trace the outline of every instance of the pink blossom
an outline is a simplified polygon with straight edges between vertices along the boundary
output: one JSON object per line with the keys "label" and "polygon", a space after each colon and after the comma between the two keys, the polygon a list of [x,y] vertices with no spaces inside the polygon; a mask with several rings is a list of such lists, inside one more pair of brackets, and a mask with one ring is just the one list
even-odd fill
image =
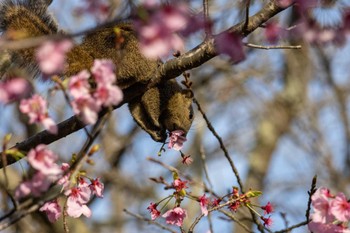
{"label": "pink blossom", "polygon": [[41,172],[42,174],[47,175],[52,175],[56,176],[62,173],[62,171],[55,162],[56,162],[57,158],[58,158],[56,154],[54,154],[51,150],[47,149],[46,145],[40,144],[34,149],[30,150],[27,156],[28,161],[32,167]]}
{"label": "pink blossom", "polygon": [[274,21],[272,22],[270,22],[270,21],[266,23],[265,30],[265,34],[266,40],[270,43],[274,44],[278,42],[279,36],[281,35],[282,31],[282,30],[278,25],[278,23]]}
{"label": "pink blossom", "polygon": [[[62,189],[65,190],[69,187],[70,182],[69,181],[70,174],[69,172],[66,174],[57,181],[58,186],[59,185],[62,185]],[[69,170],[70,165],[67,163],[62,163],[61,168],[62,173],[64,173]]]}
{"label": "pink blossom", "polygon": [[74,113],[78,115],[85,124],[93,124],[97,121],[98,117],[98,113],[100,110],[100,106],[92,97],[88,96],[82,96],[72,101],[72,105]]}
{"label": "pink blossom", "polygon": [[92,213],[88,206],[77,201],[78,200],[72,197],[69,197],[67,201],[67,214],[71,217],[75,218],[79,218],[82,215],[89,217],[93,214]]}
{"label": "pink blossom", "polygon": [[186,165],[188,165],[192,164],[193,160],[190,156],[190,155],[186,156],[183,156],[182,159],[182,163]]}
{"label": "pink blossom", "polygon": [[29,181],[25,181],[21,183],[17,187],[15,191],[15,197],[16,199],[20,199],[27,196],[31,193],[31,182]]}
{"label": "pink blossom", "polygon": [[68,198],[75,199],[73,200],[82,204],[86,204],[90,199],[91,195],[91,191],[89,187],[87,186],[82,186],[78,187],[74,187],[69,190],[68,189],[65,193],[65,195],[70,197]]}
{"label": "pink blossom", "polygon": [[111,60],[107,59],[95,59],[93,65],[91,69],[91,71],[97,84],[97,85],[112,84],[116,82],[115,70],[115,66],[113,62]]}
{"label": "pink blossom", "polygon": [[350,220],[350,204],[343,193],[338,193],[334,199],[330,202],[330,213],[334,215],[339,221],[341,221],[345,222]]}
{"label": "pink blossom", "polygon": [[36,172],[38,173],[35,173],[31,180],[26,181],[21,183],[16,189],[15,193],[15,197],[18,199],[22,198],[31,194],[32,196],[37,197],[39,196],[48,189],[51,183],[47,178],[48,177],[40,172]]}
{"label": "pink blossom", "polygon": [[271,218],[270,217],[266,218],[262,216],[261,217],[261,218],[263,222],[264,226],[269,227],[271,226],[273,222]]}
{"label": "pink blossom", "polygon": [[6,104],[10,102],[15,101],[28,96],[32,89],[31,85],[30,84],[26,79],[22,78],[11,78],[13,79],[9,79],[2,82],[0,82],[0,102]]}
{"label": "pink blossom", "polygon": [[210,202],[208,198],[207,199],[204,193],[203,196],[199,197],[199,200],[202,214],[205,216],[209,215],[208,214],[208,210],[207,207],[209,203]]}
{"label": "pink blossom", "polygon": [[160,216],[160,211],[157,210],[156,207],[157,209],[157,204],[155,203],[150,203],[150,205],[146,208],[150,211],[151,215],[151,219],[154,220]]}
{"label": "pink blossom", "polygon": [[47,108],[47,103],[40,95],[36,94],[30,98],[21,100],[20,105],[19,107],[21,112],[28,115],[30,124],[36,123],[40,123],[43,124],[46,129],[51,133],[56,134],[58,129],[54,122],[49,118]]}
{"label": "pink blossom", "polygon": [[176,179],[173,181],[173,185],[176,191],[178,192],[184,189],[189,188],[185,185],[189,182],[187,181],[183,181],[180,179]]}
{"label": "pink blossom", "polygon": [[77,75],[72,76],[69,80],[69,84],[68,88],[71,95],[75,98],[79,98],[83,96],[90,95],[90,85],[88,81],[88,80],[90,76],[89,72],[86,70],[82,70],[84,71],[80,71]]}
{"label": "pink blossom", "polygon": [[65,39],[67,40],[55,41],[48,41],[42,44],[37,51],[36,56],[37,60],[39,64],[39,67],[42,72],[47,75],[50,75],[62,72],[64,68],[65,62],[66,53],[73,47],[73,43],[69,40]]}
{"label": "pink blossom", "polygon": [[103,198],[104,184],[100,182],[100,180],[101,179],[97,178],[93,180],[91,180],[91,184],[89,186],[91,190],[93,193],[94,194],[98,197]]}
{"label": "pink blossom", "polygon": [[102,105],[106,107],[119,104],[122,101],[123,97],[123,93],[121,89],[117,86],[109,84],[105,85],[98,85],[98,86],[94,94],[97,104]]}
{"label": "pink blossom", "polygon": [[53,119],[48,117],[46,118],[44,118],[41,122],[41,123],[44,127],[44,128],[48,130],[48,132],[50,132],[54,134],[57,134],[58,130],[57,126]]}
{"label": "pink blossom", "polygon": [[234,63],[237,63],[245,59],[245,56],[243,48],[242,38],[238,35],[237,34],[224,32],[218,35],[215,41],[215,45],[217,50],[219,53],[228,55]]}
{"label": "pink blossom", "polygon": [[188,7],[185,3],[181,2],[173,5],[163,5],[149,4],[143,9],[148,11],[149,17],[135,20],[135,29],[139,32],[141,52],[147,57],[154,59],[164,56],[169,55],[169,51],[173,50],[181,50],[183,47],[183,40],[174,33],[185,29],[189,21]]}
{"label": "pink blossom", "polygon": [[38,210],[46,213],[48,218],[50,222],[56,222],[61,215],[61,208],[59,204],[57,199],[55,199],[55,200],[47,202]]}
{"label": "pink blossom", "polygon": [[169,149],[173,149],[178,151],[182,149],[183,145],[184,142],[187,141],[186,137],[181,135],[185,134],[184,133],[184,131],[180,130],[175,130],[169,133],[169,140],[168,147]]}
{"label": "pink blossom", "polygon": [[214,206],[214,207],[219,205],[222,200],[221,198],[217,198],[216,200],[215,198],[213,202],[212,200],[212,206]]}
{"label": "pink blossom", "polygon": [[229,209],[232,211],[236,212],[241,205],[242,204],[238,201],[233,202],[230,206],[229,204]]}
{"label": "pink blossom", "polygon": [[272,213],[274,210],[274,208],[270,202],[269,201],[266,205],[261,207],[262,210],[263,208],[264,212],[265,215],[268,214]]}
{"label": "pink blossom", "polygon": [[161,216],[166,219],[166,223],[169,224],[173,225],[182,226],[184,218],[187,216],[187,212],[186,210],[181,208],[182,207],[176,207],[176,208],[169,210]]}
{"label": "pink blossom", "polygon": [[329,211],[330,207],[329,198],[332,197],[328,188],[321,187],[313,194],[311,198],[312,202],[312,206],[314,207],[315,211],[312,218],[313,221],[322,222],[324,223],[333,221],[334,217],[333,216]]}

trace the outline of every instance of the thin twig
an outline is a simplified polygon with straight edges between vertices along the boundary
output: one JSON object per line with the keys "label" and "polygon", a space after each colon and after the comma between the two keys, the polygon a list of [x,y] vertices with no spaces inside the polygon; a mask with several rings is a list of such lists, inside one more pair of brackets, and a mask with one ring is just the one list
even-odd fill
{"label": "thin twig", "polygon": [[308,221],[303,221],[305,222],[301,222],[288,228],[281,230],[273,232],[275,233],[283,233],[288,232],[292,230],[308,224]]}
{"label": "thin twig", "polygon": [[179,170],[174,167],[173,167],[162,162],[151,157],[147,157],[147,161],[148,160],[150,161],[158,164],[172,172],[175,172],[179,174],[180,173]]}
{"label": "thin twig", "polygon": [[202,109],[199,103],[196,98],[193,98],[193,102],[196,104],[199,111],[202,115],[204,119],[206,122],[208,128],[212,133],[218,141],[220,145],[220,147],[224,153],[224,154],[230,165],[232,170],[234,173],[241,191],[243,193],[244,193],[243,184],[241,180],[240,176],[237,169],[229,155],[227,150],[223,143],[222,139],[221,138],[213,127],[206,115]]}
{"label": "thin twig", "polygon": [[306,221],[308,222],[310,221],[309,216],[310,216],[311,204],[311,200],[312,196],[315,192],[316,191],[317,175],[315,175],[312,180],[311,186],[309,192],[308,190],[309,197],[307,207],[306,214],[305,212]]}
{"label": "thin twig", "polygon": [[[236,198],[232,199],[222,204],[216,206],[209,209],[208,208],[208,213],[210,213],[217,210],[222,209],[222,208],[230,205],[236,202],[239,198]],[[194,221],[189,228],[188,233],[193,233],[194,228],[205,215],[203,213],[199,215]]]}
{"label": "thin twig", "polygon": [[246,31],[248,27],[249,23],[249,12],[250,4],[250,0],[247,0],[246,5],[245,17],[245,21],[243,29],[243,31]]}
{"label": "thin twig", "polygon": [[259,45],[248,43],[244,43],[245,46],[252,48],[268,50],[273,49],[300,49],[303,47],[300,45],[284,45],[268,46]]}
{"label": "thin twig", "polygon": [[150,219],[149,219],[137,214],[135,214],[131,212],[126,209],[123,209],[124,212],[138,219],[149,223],[150,224],[154,225],[164,230],[168,231],[172,233],[177,233],[177,232],[157,222]]}

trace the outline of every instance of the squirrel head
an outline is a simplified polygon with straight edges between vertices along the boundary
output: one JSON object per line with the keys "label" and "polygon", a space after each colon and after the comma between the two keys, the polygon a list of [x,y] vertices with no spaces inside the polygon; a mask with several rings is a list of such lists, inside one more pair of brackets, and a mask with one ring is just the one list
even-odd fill
{"label": "squirrel head", "polygon": [[167,103],[167,107],[162,113],[160,117],[161,124],[167,131],[171,132],[175,130],[181,130],[185,132],[186,136],[192,124],[194,116],[193,111],[192,103],[193,95],[192,91],[186,89],[179,92],[174,93],[169,99]]}

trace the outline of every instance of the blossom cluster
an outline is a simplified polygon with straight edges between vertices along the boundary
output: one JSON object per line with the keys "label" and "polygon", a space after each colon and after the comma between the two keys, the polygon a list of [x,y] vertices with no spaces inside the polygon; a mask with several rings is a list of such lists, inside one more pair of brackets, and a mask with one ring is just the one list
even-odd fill
{"label": "blossom cluster", "polygon": [[[91,69],[91,73],[84,69],[76,75],[71,77],[69,81],[68,91],[73,98],[72,105],[74,113],[80,116],[83,122],[87,124],[94,124],[98,118],[98,113],[102,107],[107,107],[119,104],[122,100],[123,94],[120,88],[115,85],[116,80],[116,76],[114,72],[115,68],[112,61],[103,59],[101,60],[96,59]],[[92,73],[92,79],[95,83],[96,87],[94,89],[91,84],[91,75]]]}
{"label": "blossom cluster", "polygon": [[[100,182],[99,178],[91,179],[89,184],[83,177],[79,177],[76,185],[72,187],[70,180],[70,174],[68,171],[70,165],[64,162],[61,166],[57,164],[58,156],[44,145],[39,145],[28,152],[27,159],[32,168],[34,168],[35,172],[32,178],[21,183],[15,190],[15,199],[21,199],[28,196],[38,197],[44,194],[52,184],[56,183],[62,186],[62,190],[67,198],[67,215],[72,217],[77,218],[84,214],[87,218],[91,216],[91,211],[87,205],[93,195],[102,198],[103,196],[104,185]],[[48,219],[52,222],[56,221],[61,215],[62,211],[57,198],[44,204],[39,210],[46,212]]]}
{"label": "blossom cluster", "polygon": [[350,233],[348,226],[350,219],[350,204],[345,195],[341,192],[336,195],[331,194],[330,190],[324,187],[320,187],[312,196],[311,198],[314,211],[310,216],[311,221],[308,225],[310,231],[317,233]]}
{"label": "blossom cluster", "polygon": [[169,51],[176,50],[174,51],[179,51],[183,50],[184,44],[183,40],[175,33],[179,33],[186,36],[204,27],[203,17],[197,17],[189,15],[189,8],[185,1],[173,1],[173,4],[165,5],[166,4],[161,5],[152,0],[144,1],[143,5],[139,8],[134,21],[135,28],[138,33],[140,41],[140,47],[141,51],[146,57],[154,59],[169,55]]}
{"label": "blossom cluster", "polygon": [[[181,203],[187,195],[186,190],[189,182],[178,177],[177,173],[174,173],[174,179],[170,187],[175,190],[173,194],[163,199],[157,203],[151,202],[147,208],[151,215],[151,219],[154,220],[160,217],[165,218],[166,223],[173,225],[182,226],[183,222],[187,215],[187,210],[181,207]],[[243,194],[239,194],[237,188],[233,188],[233,192],[223,196],[225,197],[210,199],[204,194],[201,196],[197,197],[197,201],[201,210],[201,214],[204,216],[207,216],[209,212],[208,208],[222,207],[227,206],[229,210],[236,212],[240,206],[245,206],[253,210],[253,205],[250,200],[251,198],[259,196],[262,193],[258,191],[250,191]],[[265,211],[263,215],[258,213],[255,209],[254,212],[258,214],[260,218],[263,222],[264,226],[270,227],[272,225],[272,221],[271,217],[266,215],[271,214],[274,210],[273,205],[269,202],[264,206],[256,206]],[[163,215],[157,208],[161,202],[167,200],[167,204],[173,197],[175,200],[175,206],[167,211]],[[219,207],[220,203],[225,199],[228,201]],[[166,184],[162,178],[157,182]],[[189,199],[195,199],[192,195]]]}

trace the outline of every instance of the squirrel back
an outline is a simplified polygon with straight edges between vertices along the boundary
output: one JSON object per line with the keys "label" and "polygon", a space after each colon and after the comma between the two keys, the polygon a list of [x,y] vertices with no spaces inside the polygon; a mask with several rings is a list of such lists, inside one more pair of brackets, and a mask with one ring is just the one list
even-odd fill
{"label": "squirrel back", "polygon": [[[51,1],[37,1],[33,0],[25,1],[6,0],[0,3],[0,33],[8,32],[4,36],[10,40],[16,40],[43,36],[58,33],[58,27],[52,16],[47,12],[47,8]],[[38,68],[37,64],[33,58],[35,57],[35,48],[27,48],[14,51],[8,51],[12,61],[17,67],[26,69],[32,76],[38,75]]]}
{"label": "squirrel back", "polygon": [[[151,80],[157,69],[160,61],[147,59],[140,51],[138,39],[131,23],[123,22],[97,29],[84,37],[81,44],[75,46],[66,54],[67,65],[62,75],[67,78],[85,69],[89,70],[92,66],[95,59],[110,59],[115,63],[116,67],[117,85],[123,89],[125,89],[135,84],[146,83]],[[132,115],[135,120],[145,131],[149,133],[154,140],[164,142],[166,139],[166,131],[171,131],[180,129],[187,133],[192,123],[192,97],[189,90],[183,90],[176,80],[168,80],[148,90],[142,95],[129,102],[129,108]],[[58,27],[51,15],[47,13],[47,8],[52,0],[4,0],[0,5],[0,30],[6,38],[12,40],[36,37],[60,33],[65,33],[58,29]],[[35,56],[35,48],[27,48],[18,50],[8,51],[11,57],[11,61],[19,67],[24,68],[33,76],[38,75],[38,68]]]}

